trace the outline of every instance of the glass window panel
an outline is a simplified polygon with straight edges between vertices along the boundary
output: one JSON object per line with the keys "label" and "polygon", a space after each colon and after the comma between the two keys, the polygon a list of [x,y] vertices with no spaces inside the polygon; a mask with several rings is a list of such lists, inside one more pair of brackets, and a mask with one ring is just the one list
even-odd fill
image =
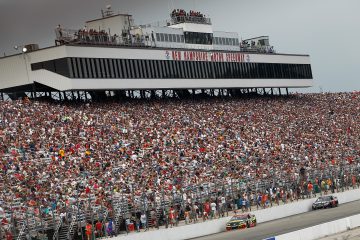
{"label": "glass window panel", "polygon": [[86,66],[85,70],[86,68],[85,74],[85,78],[93,78],[92,70],[90,60],[89,58],[83,58],[83,62],[84,60],[83,64]]}
{"label": "glass window panel", "polygon": [[105,70],[106,74],[106,78],[110,78],[110,74],[109,63],[109,59],[104,59]]}
{"label": "glass window panel", "polygon": [[116,63],[118,72],[119,74],[119,78],[122,78],[120,79],[124,78],[123,69],[121,59],[117,59]]}
{"label": "glass window panel", "polygon": [[56,72],[57,73],[63,76],[70,77],[69,65],[68,58],[63,58],[59,59],[53,60],[54,68]]}
{"label": "glass window panel", "polygon": [[69,76],[70,78],[74,78],[74,74],[72,64],[72,59],[71,58],[67,58],[67,60],[69,68]]}
{"label": "glass window panel", "polygon": [[100,58],[102,59],[98,59],[100,60],[100,72],[101,70],[100,74],[101,78],[106,78],[106,75],[104,63],[104,59]]}
{"label": "glass window panel", "polygon": [[96,77],[98,78],[102,78],[101,71],[100,59],[96,58],[95,60],[96,70]]}
{"label": "glass window panel", "polygon": [[149,64],[149,60],[144,60],[145,65],[144,66],[144,78],[150,78],[150,73],[149,75],[150,69],[148,68],[150,68]]}
{"label": "glass window panel", "polygon": [[125,59],[121,59],[121,67],[122,71],[121,72],[123,73],[123,77],[125,78],[129,78],[127,70],[127,65],[126,61],[128,60]]}
{"label": "glass window panel", "polygon": [[148,60],[149,64],[149,70],[148,68],[149,72],[148,73],[150,78],[154,78],[154,68],[153,61],[152,60]]}
{"label": "glass window panel", "polygon": [[110,78],[115,78],[114,70],[113,65],[113,59],[108,59],[107,63],[108,61],[108,67],[110,75]]}
{"label": "glass window panel", "polygon": [[153,68],[155,78],[160,78],[161,80],[164,76],[163,68],[162,63],[164,61],[160,60],[156,60],[155,62],[154,60],[154,70]]}
{"label": "glass window panel", "polygon": [[[76,65],[78,73],[78,78],[83,78],[82,68],[81,63],[81,59],[79,58],[75,58],[76,60]],[[45,64],[44,62],[44,66],[45,68]]]}
{"label": "glass window panel", "polygon": [[133,64],[134,74],[134,78],[139,78],[139,71],[138,60],[132,60]]}

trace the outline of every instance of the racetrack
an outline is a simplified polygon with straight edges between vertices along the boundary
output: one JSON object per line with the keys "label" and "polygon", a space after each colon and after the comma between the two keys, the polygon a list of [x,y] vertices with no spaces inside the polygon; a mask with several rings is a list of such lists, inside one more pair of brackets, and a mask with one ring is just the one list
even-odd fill
{"label": "racetrack", "polygon": [[262,240],[266,238],[283,234],[327,222],[347,217],[353,215],[360,214],[360,201],[356,201],[351,203],[343,204],[339,203],[339,207],[330,209],[325,209],[313,211],[281,219],[259,224],[254,228],[247,229],[221,233],[207,236],[199,238],[194,238],[197,240],[235,240],[233,239],[242,240]]}

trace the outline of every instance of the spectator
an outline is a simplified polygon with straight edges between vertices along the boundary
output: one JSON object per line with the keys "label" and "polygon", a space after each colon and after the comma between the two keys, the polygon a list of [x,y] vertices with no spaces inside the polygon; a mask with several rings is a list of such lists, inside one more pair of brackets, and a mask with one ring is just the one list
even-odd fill
{"label": "spectator", "polygon": [[[220,209],[219,193],[225,198],[226,210],[234,203],[234,198],[237,194],[261,207],[265,205],[266,196],[271,202],[282,200],[286,202],[293,194],[297,199],[304,196],[309,182],[317,182],[323,192],[339,190],[344,185],[358,187],[360,163],[358,137],[360,133],[359,115],[360,97],[351,93],[326,93],[322,94],[298,94],[285,98],[216,99],[184,101],[171,100],[143,102],[136,100],[120,103],[115,102],[82,104],[74,103],[23,101],[0,102],[0,141],[0,190],[1,208],[15,210],[14,216],[24,216],[23,209],[27,207],[45,219],[55,213],[65,217],[71,207],[82,213],[95,211],[95,215],[104,208],[112,218],[125,212],[117,211],[120,205],[128,212],[155,210],[166,219],[172,215],[167,212],[169,206],[176,206],[178,212],[184,212],[184,206],[177,204],[183,199],[184,205],[188,204],[206,220],[210,212],[209,202],[204,204],[206,199],[213,199]],[[339,176],[341,172],[342,178],[338,180],[327,176]]]}

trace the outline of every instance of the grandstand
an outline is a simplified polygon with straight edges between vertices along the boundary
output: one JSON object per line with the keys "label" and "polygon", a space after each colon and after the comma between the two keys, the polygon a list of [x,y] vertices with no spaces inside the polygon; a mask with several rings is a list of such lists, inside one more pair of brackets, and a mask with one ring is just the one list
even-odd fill
{"label": "grandstand", "polygon": [[[0,102],[0,196],[1,238],[14,239],[79,239],[125,234],[132,230],[132,224],[140,225],[142,231],[148,228],[162,228],[179,224],[189,213],[191,223],[208,220],[204,212],[211,203],[215,203],[217,211],[214,217],[224,217],[236,209],[248,211],[252,208],[264,208],[297,200],[321,193],[359,187],[359,174],[360,164],[358,138],[360,131],[359,117],[360,96],[356,93],[314,94],[293,94],[285,98],[259,97],[234,98],[251,93],[269,95],[287,93],[287,88],[311,86],[313,82],[309,56],[303,55],[277,54],[269,45],[267,37],[251,38],[240,43],[235,33],[213,32],[210,20],[200,13],[175,10],[165,25],[134,26],[131,15],[104,13],[102,18],[86,22],[89,30],[69,31],[59,26],[56,30],[56,46],[39,50],[35,47],[20,54],[0,59],[0,84],[2,100],[13,100]],[[114,20],[120,27],[110,33],[96,30],[99,23],[112,25]],[[192,98],[199,92],[204,96],[222,96],[223,98]],[[312,182],[317,190],[308,192],[307,183]],[[200,40],[194,40],[194,33],[198,33]]]}
{"label": "grandstand", "polygon": [[136,26],[130,14],[113,14],[110,9],[99,19],[87,21],[85,28],[77,30],[66,29],[59,25],[55,30],[56,35],[55,46],[41,49],[35,44],[15,47],[23,53],[0,58],[0,97],[15,99],[26,96],[30,98],[49,98],[61,100],[99,100],[107,98],[123,99],[129,97],[153,98],[174,97],[185,99],[197,94],[216,96],[237,96],[248,93],[269,94],[288,94],[288,88],[309,87],[313,85],[310,57],[306,55],[276,53],[267,36],[263,36],[240,41],[237,33],[214,31],[210,19],[198,12],[179,10],[172,13],[170,20],[161,23]]}

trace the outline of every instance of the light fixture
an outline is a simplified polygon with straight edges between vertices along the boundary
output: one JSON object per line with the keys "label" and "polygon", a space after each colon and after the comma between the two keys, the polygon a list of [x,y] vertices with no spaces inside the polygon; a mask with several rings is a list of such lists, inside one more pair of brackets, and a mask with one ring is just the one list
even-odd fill
{"label": "light fixture", "polygon": [[28,49],[25,47],[23,47],[22,51],[24,52],[22,53],[26,53]]}
{"label": "light fixture", "polygon": [[15,50],[18,50],[18,46],[16,44],[14,47]]}

